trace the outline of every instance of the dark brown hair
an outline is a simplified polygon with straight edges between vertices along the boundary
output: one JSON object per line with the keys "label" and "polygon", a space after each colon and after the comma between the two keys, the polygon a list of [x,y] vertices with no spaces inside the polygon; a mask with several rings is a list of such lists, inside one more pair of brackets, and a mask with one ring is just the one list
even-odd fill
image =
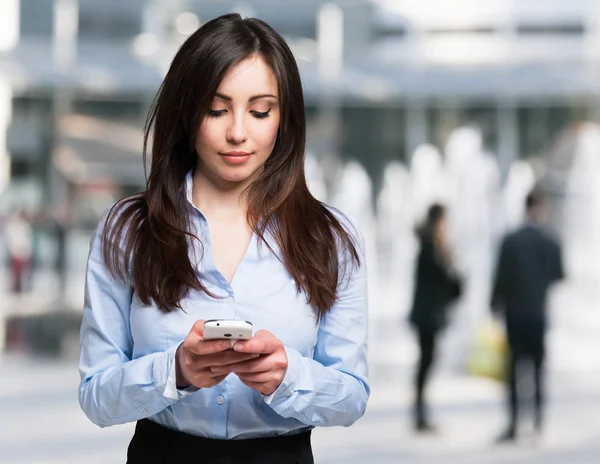
{"label": "dark brown hair", "polygon": [[426,217],[424,221],[416,230],[417,235],[424,239],[432,239],[435,233],[435,230],[439,223],[444,217],[446,213],[446,207],[438,203],[433,203],[428,209]]}
{"label": "dark brown hair", "polygon": [[209,293],[198,277],[189,255],[193,240],[201,241],[191,231],[184,189],[186,174],[195,168],[197,160],[195,141],[197,129],[207,114],[221,80],[234,65],[251,56],[260,55],[272,69],[277,79],[281,111],[280,125],[275,146],[262,173],[248,188],[248,221],[260,240],[266,244],[265,233],[272,234],[281,250],[282,261],[297,283],[298,291],[304,291],[309,304],[314,304],[322,317],[336,301],[338,285],[347,265],[360,265],[359,256],[348,227],[328,208],[312,196],[307,187],[304,170],[306,126],[303,92],[298,68],[291,51],[281,36],[264,22],[253,18],[242,19],[238,14],[227,14],[206,23],[187,39],[175,56],[150,110],[144,131],[144,163],[145,167],[150,132],[153,128],[151,164],[145,191],[116,203],[109,212],[103,234],[104,258],[112,276],[131,281],[139,300],[147,306],[153,302],[165,312],[181,308],[180,301],[192,289]]}

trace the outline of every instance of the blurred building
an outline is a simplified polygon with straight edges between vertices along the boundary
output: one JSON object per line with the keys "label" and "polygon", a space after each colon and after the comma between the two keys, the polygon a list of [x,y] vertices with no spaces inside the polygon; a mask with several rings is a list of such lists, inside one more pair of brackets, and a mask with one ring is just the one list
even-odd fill
{"label": "blurred building", "polygon": [[200,23],[230,10],[264,19],[287,37],[298,59],[305,87],[309,125],[309,149],[321,158],[357,159],[365,166],[378,189],[384,165],[393,159],[408,162],[416,147],[427,141],[442,148],[452,130],[472,121],[482,129],[487,150],[497,155],[504,173],[514,159],[543,153],[558,131],[580,119],[597,120],[600,85],[600,2],[593,0],[486,0],[464,0],[449,2],[442,0],[339,0],[333,3],[317,0],[4,0],[0,1],[0,191],[0,213],[23,201],[41,208],[65,208],[73,212],[74,224],[92,225],[111,199],[142,189],[145,179],[141,165],[141,127],[152,99],[177,47]]}

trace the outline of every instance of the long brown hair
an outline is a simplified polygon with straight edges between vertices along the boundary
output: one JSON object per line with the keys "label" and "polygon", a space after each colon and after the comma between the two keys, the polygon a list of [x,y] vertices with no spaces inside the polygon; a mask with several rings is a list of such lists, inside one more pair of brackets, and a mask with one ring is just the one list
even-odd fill
{"label": "long brown hair", "polygon": [[268,245],[264,235],[271,233],[280,249],[283,263],[296,281],[298,290],[306,293],[308,302],[318,308],[319,316],[323,315],[335,304],[339,282],[348,265],[360,265],[360,259],[350,231],[331,210],[312,196],[307,187],[304,170],[306,127],[304,101],[300,75],[293,54],[281,36],[264,22],[253,18],[242,19],[239,14],[227,14],[206,23],[187,39],[175,56],[150,110],[144,130],[144,167],[146,163],[149,136],[153,128],[151,165],[145,191],[116,203],[109,212],[103,234],[104,259],[113,276],[131,281],[137,296],[143,304],[149,305],[153,302],[165,313],[180,308],[180,301],[192,289],[209,293],[199,278],[189,256],[193,241],[199,239],[190,232],[190,220],[184,192],[186,174],[196,166],[195,138],[197,130],[208,111],[221,80],[234,65],[251,56],[259,55],[270,65],[278,81],[279,97],[281,103],[281,121],[275,146],[262,173],[248,188],[248,222],[261,241]]}

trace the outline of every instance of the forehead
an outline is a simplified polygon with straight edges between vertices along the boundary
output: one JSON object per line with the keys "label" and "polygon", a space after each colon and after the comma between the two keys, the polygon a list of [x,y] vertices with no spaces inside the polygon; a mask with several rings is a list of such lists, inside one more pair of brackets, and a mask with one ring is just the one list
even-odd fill
{"label": "forehead", "polygon": [[249,97],[254,95],[270,93],[277,96],[278,84],[275,74],[271,68],[261,56],[254,56],[243,60],[238,63],[231,68],[224,77],[218,88],[218,93],[225,94],[234,98],[240,98]]}

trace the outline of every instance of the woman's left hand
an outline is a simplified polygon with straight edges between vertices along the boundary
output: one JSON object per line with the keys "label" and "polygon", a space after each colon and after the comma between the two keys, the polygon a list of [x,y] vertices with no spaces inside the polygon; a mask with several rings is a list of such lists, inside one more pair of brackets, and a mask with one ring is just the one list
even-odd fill
{"label": "woman's left hand", "polygon": [[233,349],[238,352],[260,354],[258,358],[250,361],[211,368],[213,372],[224,375],[232,372],[236,374],[245,385],[267,396],[273,393],[279,386],[282,382],[287,371],[288,363],[287,353],[282,342],[278,339],[270,332],[266,330],[259,330],[251,340],[237,342]]}

